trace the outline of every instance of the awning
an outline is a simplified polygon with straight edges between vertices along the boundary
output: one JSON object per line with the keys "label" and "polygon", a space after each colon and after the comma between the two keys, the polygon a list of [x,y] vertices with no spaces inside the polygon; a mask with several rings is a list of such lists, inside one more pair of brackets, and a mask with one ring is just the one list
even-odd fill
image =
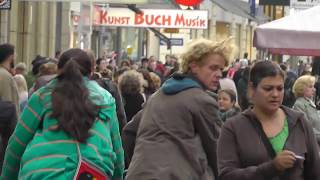
{"label": "awning", "polygon": [[269,19],[262,13],[264,12],[259,11],[259,7],[256,16],[252,16],[250,13],[250,7],[249,3],[243,1],[235,0],[210,0],[214,3],[218,5],[218,6],[226,11],[230,12],[234,14],[248,19],[259,23],[267,21]]}
{"label": "awning", "polygon": [[261,49],[265,49],[272,53],[277,54],[282,54],[299,56],[320,56],[320,48],[319,44],[320,34],[320,21],[317,20],[320,19],[320,5],[309,9],[295,13],[277,20],[258,26],[255,30],[253,44],[256,48]]}

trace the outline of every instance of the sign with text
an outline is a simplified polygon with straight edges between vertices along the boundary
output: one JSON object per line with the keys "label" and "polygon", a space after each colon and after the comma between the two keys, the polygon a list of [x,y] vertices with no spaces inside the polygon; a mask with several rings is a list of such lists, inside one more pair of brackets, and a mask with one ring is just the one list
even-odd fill
{"label": "sign with text", "polygon": [[106,9],[99,7],[95,7],[93,18],[93,25],[108,26],[138,27],[143,27],[166,28],[175,28],[198,29],[207,29],[208,25],[208,11],[196,10],[184,10],[152,9],[141,9],[142,13],[136,13],[126,8],[110,8]]}
{"label": "sign with text", "polygon": [[259,0],[259,5],[274,5],[289,6],[290,4],[290,0]]}
{"label": "sign with text", "polygon": [[0,10],[7,9],[5,10],[10,9],[11,9],[11,0],[0,0]]}
{"label": "sign with text", "polygon": [[[169,39],[171,43],[171,46],[183,46],[183,38],[171,38]],[[160,39],[160,45],[167,45],[165,41],[162,39]]]}
{"label": "sign with text", "polygon": [[294,9],[299,11],[300,10],[304,10],[315,6],[320,5],[320,0],[302,1],[297,0],[293,0],[292,2],[291,0],[290,8],[294,8]]}

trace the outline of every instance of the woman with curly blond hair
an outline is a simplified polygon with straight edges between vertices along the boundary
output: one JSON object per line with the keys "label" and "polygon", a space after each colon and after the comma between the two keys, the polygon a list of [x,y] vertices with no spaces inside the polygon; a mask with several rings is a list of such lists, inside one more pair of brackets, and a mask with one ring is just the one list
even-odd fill
{"label": "woman with curly blond hair", "polygon": [[320,116],[319,112],[316,108],[316,106],[313,100],[313,99],[315,95],[315,77],[309,75],[305,75],[300,77],[296,80],[296,81],[293,86],[293,92],[296,98],[297,98],[293,107],[295,109],[303,113],[308,121],[312,124],[314,133],[315,133],[319,146],[320,144]]}
{"label": "woman with curly blond hair", "polygon": [[182,68],[180,73],[175,74],[163,84],[161,88],[150,97],[142,109],[141,116],[134,118],[139,118],[140,123],[137,134],[136,142],[132,159],[128,169],[127,180],[144,179],[163,179],[168,180],[179,179],[183,180],[190,179],[204,180],[217,178],[216,144],[221,124],[217,102],[205,92],[208,90],[213,90],[217,88],[224,68],[228,63],[232,47],[229,41],[216,43],[209,40],[201,39],[191,43],[181,57],[182,63]]}

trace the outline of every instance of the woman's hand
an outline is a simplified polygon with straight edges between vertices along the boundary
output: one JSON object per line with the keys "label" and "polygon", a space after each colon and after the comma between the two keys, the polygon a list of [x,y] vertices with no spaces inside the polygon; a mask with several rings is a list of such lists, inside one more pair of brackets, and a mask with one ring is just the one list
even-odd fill
{"label": "woman's hand", "polygon": [[273,162],[275,166],[279,171],[283,171],[289,168],[293,167],[294,164],[296,160],[295,155],[296,154],[292,152],[287,150],[285,150],[280,153],[274,158]]}

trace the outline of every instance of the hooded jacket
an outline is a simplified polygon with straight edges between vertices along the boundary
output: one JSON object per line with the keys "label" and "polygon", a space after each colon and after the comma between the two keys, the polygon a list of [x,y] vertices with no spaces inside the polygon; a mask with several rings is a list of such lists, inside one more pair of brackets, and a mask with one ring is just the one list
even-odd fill
{"label": "hooded jacket", "polygon": [[319,150],[311,126],[304,118],[303,114],[282,106],[281,108],[283,109],[287,117],[289,132],[289,134],[283,149],[292,151],[297,155],[303,156],[306,160],[301,160],[297,159],[293,167],[282,172],[278,171],[273,164],[273,159],[269,154],[262,140],[262,136],[257,133],[254,126],[250,123],[250,119],[258,121],[254,113],[249,109],[242,113],[226,121],[222,129],[218,145],[218,154],[219,176],[220,180],[320,180],[320,163]]}
{"label": "hooded jacket", "polygon": [[217,175],[216,156],[216,145],[221,123],[218,113],[218,107],[216,101],[206,93],[202,85],[195,79],[187,75],[176,74],[165,82],[159,91],[150,97],[143,110],[137,136],[135,149],[126,179],[131,180],[149,179],[166,180],[176,179],[191,180],[212,180]]}

